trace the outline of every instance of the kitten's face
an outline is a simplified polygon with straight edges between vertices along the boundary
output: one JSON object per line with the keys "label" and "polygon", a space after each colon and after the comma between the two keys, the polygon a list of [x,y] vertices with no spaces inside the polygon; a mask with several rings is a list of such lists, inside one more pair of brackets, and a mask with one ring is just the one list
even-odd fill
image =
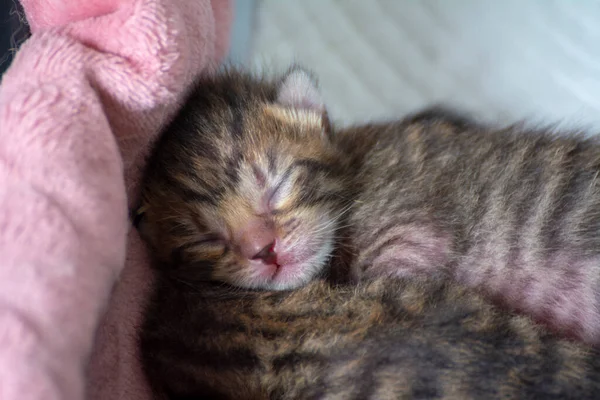
{"label": "kitten's face", "polygon": [[185,117],[177,129],[167,133],[168,138],[159,146],[144,188],[144,220],[142,226],[143,235],[153,246],[157,256],[185,280],[210,279],[244,287],[280,290],[301,286],[322,272],[335,246],[336,233],[345,200],[343,162],[324,131],[323,111],[313,107],[295,108],[284,101],[276,102],[254,101],[235,109],[224,104],[214,106],[200,122]]}

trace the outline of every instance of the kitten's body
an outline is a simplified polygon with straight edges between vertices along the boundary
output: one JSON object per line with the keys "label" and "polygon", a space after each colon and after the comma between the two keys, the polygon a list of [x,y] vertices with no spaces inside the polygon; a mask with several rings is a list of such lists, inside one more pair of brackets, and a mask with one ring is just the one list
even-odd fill
{"label": "kitten's body", "polygon": [[[158,295],[148,310],[142,341],[146,367],[152,381],[181,393],[217,389],[236,384],[232,392],[264,396],[309,398],[320,389],[344,399],[344,391],[397,391],[407,397],[429,397],[413,391],[431,389],[433,398],[500,397],[504,393],[543,398],[592,397],[599,379],[596,350],[582,359],[588,348],[544,335],[523,333],[537,330],[524,318],[498,314],[474,295],[440,295],[440,290],[420,289],[420,283],[387,283],[356,290],[310,282],[327,270],[342,281],[350,275],[358,282],[380,276],[417,277],[459,282],[522,311],[562,332],[595,344],[600,342],[599,278],[600,274],[600,196],[597,177],[600,166],[600,146],[596,139],[554,138],[549,133],[490,129],[453,115],[431,111],[398,122],[336,130],[331,127],[307,75],[299,71],[271,82],[235,72],[202,81],[161,139],[149,164],[143,195],[143,234],[155,251],[159,277]],[[274,290],[303,287],[294,293],[261,293],[207,286],[209,279],[238,286]],[[312,365],[315,356],[321,366],[292,368],[285,362]],[[491,352],[500,358],[495,365],[485,355]],[[402,294],[421,290],[420,299]],[[229,352],[228,343],[235,343],[240,351]],[[438,352],[445,362],[430,362]],[[452,286],[447,293],[463,292]]]}
{"label": "kitten's body", "polygon": [[[238,286],[277,289],[299,287],[324,271],[329,258],[352,270],[355,278],[389,275],[449,276],[530,315],[560,331],[595,344],[600,342],[600,152],[599,140],[512,128],[501,130],[485,127],[453,114],[432,110],[398,122],[332,130],[311,81],[305,73],[296,71],[281,79],[263,80],[236,71],[204,80],[164,135],[150,164],[144,195],[146,234],[165,270],[183,275],[186,280],[221,280]],[[351,257],[339,258],[342,250]]]}
{"label": "kitten's body", "polygon": [[400,122],[369,129],[379,132],[377,144],[367,153],[358,180],[362,188],[350,216],[349,224],[353,227],[354,248],[359,250],[353,265],[355,276],[406,275],[436,276],[445,274],[500,301],[529,314],[559,330],[596,344],[600,343],[600,182],[600,147],[597,140],[565,135],[561,136],[514,127],[503,130],[494,130],[442,114],[428,113]]}
{"label": "kitten's body", "polygon": [[161,281],[143,330],[141,341],[143,360],[149,381],[165,399],[311,399],[378,400],[407,398],[422,399],[594,399],[600,392],[600,355],[597,350],[552,336],[523,316],[512,316],[498,311],[479,297],[457,286],[397,279],[387,279],[357,286],[332,286],[318,279],[295,291],[266,292],[238,290],[219,284],[199,284],[195,287],[172,280]]}

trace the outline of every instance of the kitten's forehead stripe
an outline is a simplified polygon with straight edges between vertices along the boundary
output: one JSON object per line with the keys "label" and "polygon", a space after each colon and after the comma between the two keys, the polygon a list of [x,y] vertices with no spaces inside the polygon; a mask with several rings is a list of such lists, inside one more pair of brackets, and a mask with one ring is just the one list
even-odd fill
{"label": "kitten's forehead stripe", "polygon": [[302,167],[306,168],[309,173],[314,174],[319,173],[336,178],[343,178],[347,176],[347,172],[342,170],[338,166],[314,159],[303,158],[305,159],[296,160],[293,164],[294,167]]}
{"label": "kitten's forehead stripe", "polygon": [[177,194],[182,200],[197,203],[204,203],[209,204],[215,206],[218,197],[221,193],[218,189],[214,189],[208,193],[200,190],[204,190],[197,186],[191,187],[186,185],[182,185],[180,181],[168,180],[166,182],[169,186],[172,192]]}
{"label": "kitten's forehead stripe", "polygon": [[304,167],[312,172],[328,172],[334,169],[333,166],[327,164],[316,159],[312,159],[304,158],[305,159],[296,160],[292,165],[295,167]]}
{"label": "kitten's forehead stripe", "polygon": [[232,111],[233,115],[233,120],[230,129],[231,129],[231,133],[233,140],[237,141],[242,139],[243,134],[244,130],[244,122],[243,113],[242,109],[238,106],[239,107],[233,107]]}
{"label": "kitten's forehead stripe", "polygon": [[268,169],[269,173],[273,175],[276,174],[276,158],[275,151],[273,147],[269,147],[266,154],[267,154]]}
{"label": "kitten's forehead stripe", "polygon": [[238,146],[236,145],[234,148],[230,158],[226,162],[225,173],[227,177],[229,183],[231,187],[235,187],[239,182],[240,177],[239,176],[239,168],[243,158],[243,155]]}
{"label": "kitten's forehead stripe", "polygon": [[[212,141],[204,140],[196,145],[192,149],[197,156],[202,158],[203,161],[209,160],[210,161],[214,161],[218,160],[218,151],[216,147]],[[184,161],[186,160],[181,160]]]}

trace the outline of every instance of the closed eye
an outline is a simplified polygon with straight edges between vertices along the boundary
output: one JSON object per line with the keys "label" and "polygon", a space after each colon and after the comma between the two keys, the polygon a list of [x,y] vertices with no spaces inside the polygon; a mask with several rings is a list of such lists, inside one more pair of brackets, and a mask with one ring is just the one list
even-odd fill
{"label": "closed eye", "polygon": [[226,240],[221,237],[217,235],[208,235],[200,238],[192,243],[191,245],[196,246],[204,246],[202,245],[211,246],[225,246],[226,244]]}
{"label": "closed eye", "polygon": [[313,176],[317,174],[323,173],[327,174],[330,173],[331,169],[329,165],[313,159],[298,159],[293,164],[288,167],[270,194],[268,200],[268,207],[271,212],[275,212],[284,198],[290,195],[295,180],[293,179],[293,173],[300,168],[304,169],[309,176]]}
{"label": "closed eye", "polygon": [[288,169],[276,185],[271,191],[268,196],[268,207],[271,212],[275,211],[281,203],[284,198],[290,194],[292,186],[293,179],[292,181],[291,176],[291,169]]}
{"label": "closed eye", "polygon": [[200,254],[204,257],[221,257],[225,255],[229,250],[229,248],[226,241],[219,236],[208,236],[202,237],[197,240],[188,243],[181,247],[181,250],[187,252],[191,254]]}

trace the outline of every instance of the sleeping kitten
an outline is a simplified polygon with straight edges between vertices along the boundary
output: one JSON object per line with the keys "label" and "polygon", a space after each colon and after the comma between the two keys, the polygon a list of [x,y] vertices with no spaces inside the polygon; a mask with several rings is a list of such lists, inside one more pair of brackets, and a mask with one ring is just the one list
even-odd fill
{"label": "sleeping kitten", "polygon": [[529,318],[502,313],[473,293],[453,284],[385,278],[369,283],[333,287],[321,280],[316,280],[297,290],[268,292],[238,289],[212,283],[187,283],[163,276],[151,304],[141,335],[142,362],[157,399],[342,399],[346,400],[425,399],[596,399],[600,390],[600,354],[598,349],[556,338],[533,324]]}
{"label": "sleeping kitten", "polygon": [[600,343],[600,183],[600,146],[598,140],[519,128],[492,129],[451,113],[432,110],[395,122],[337,129],[331,125],[311,75],[300,69],[293,69],[284,76],[271,81],[234,71],[202,80],[160,140],[148,169],[141,210],[143,235],[153,247],[163,273],[194,284],[206,280],[222,281],[239,287],[279,290],[299,287],[328,271],[344,277],[349,268],[355,281],[380,276],[408,276],[449,277],[548,324],[555,329],[594,344]]}

